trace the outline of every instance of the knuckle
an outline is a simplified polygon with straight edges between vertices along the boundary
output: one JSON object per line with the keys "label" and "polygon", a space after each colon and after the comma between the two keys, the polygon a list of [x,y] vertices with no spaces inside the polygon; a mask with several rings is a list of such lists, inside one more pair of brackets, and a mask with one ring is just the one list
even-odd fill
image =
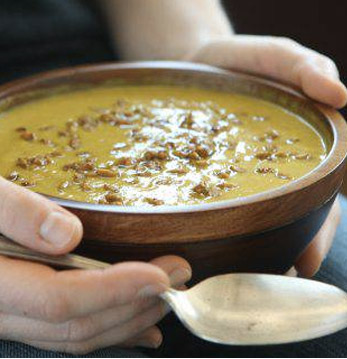
{"label": "knuckle", "polygon": [[280,46],[288,47],[286,46],[294,47],[301,46],[298,42],[290,38],[286,37],[278,37],[277,36],[276,41]]}
{"label": "knuckle", "polygon": [[65,340],[73,342],[78,342],[92,338],[95,333],[96,327],[95,323],[93,321],[90,317],[86,317],[88,318],[84,318],[72,320],[66,323],[65,336]]}
{"label": "knuckle", "polygon": [[69,318],[70,312],[70,307],[69,303],[65,297],[57,290],[49,290],[43,295],[40,306],[41,308],[41,315],[46,321],[54,323],[60,323],[65,321]]}
{"label": "knuckle", "polygon": [[322,63],[326,66],[332,68],[336,69],[336,65],[334,61],[329,57],[325,55],[320,55]]}

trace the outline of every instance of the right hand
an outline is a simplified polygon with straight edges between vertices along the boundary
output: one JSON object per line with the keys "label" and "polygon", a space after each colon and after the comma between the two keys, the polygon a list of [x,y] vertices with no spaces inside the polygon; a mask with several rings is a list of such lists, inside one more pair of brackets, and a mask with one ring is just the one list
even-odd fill
{"label": "right hand", "polygon": [[[105,270],[76,270],[56,271],[47,266],[0,256],[0,339],[19,341],[44,349],[77,354],[87,353],[99,348],[115,345],[155,347],[160,345],[162,338],[160,331],[155,325],[166,313],[167,308],[157,295],[169,286],[180,287],[191,278],[191,270],[189,264],[181,258],[173,256],[157,258],[150,263],[140,262],[127,262],[116,264]],[[9,182],[0,177],[0,232],[15,241],[27,247],[47,254],[56,255],[67,253],[77,246],[82,237],[82,224],[76,216],[43,197]]]}

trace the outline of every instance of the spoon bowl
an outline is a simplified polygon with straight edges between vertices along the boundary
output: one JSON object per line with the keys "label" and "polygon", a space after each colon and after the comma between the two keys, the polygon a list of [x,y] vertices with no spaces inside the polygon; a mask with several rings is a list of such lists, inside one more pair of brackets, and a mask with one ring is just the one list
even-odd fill
{"label": "spoon bowl", "polygon": [[210,278],[185,291],[170,289],[162,294],[162,298],[167,301],[185,326],[198,337],[216,343],[238,345],[254,345],[275,344],[295,342],[323,336],[337,331],[347,326],[347,293],[333,286],[316,281],[275,275],[257,274],[228,274]]}

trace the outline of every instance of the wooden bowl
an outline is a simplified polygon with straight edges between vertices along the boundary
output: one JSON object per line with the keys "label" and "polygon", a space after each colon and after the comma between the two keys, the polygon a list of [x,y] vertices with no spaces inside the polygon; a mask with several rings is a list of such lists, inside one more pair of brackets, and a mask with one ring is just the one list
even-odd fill
{"label": "wooden bowl", "polygon": [[323,223],[341,185],[344,173],[347,147],[347,126],[340,114],[332,108],[313,102],[295,90],[268,80],[202,65],[173,62],[140,62],[136,63],[107,64],[78,67],[50,72],[26,79],[13,82],[0,87],[0,109],[4,110],[12,106],[59,91],[67,91],[72,88],[110,84],[169,84],[198,87],[245,94],[273,102],[301,116],[320,132],[329,150],[329,155],[320,165],[307,175],[279,188],[247,197],[199,205],[144,208],[98,205],[51,198],[77,215],[83,223],[85,232],[82,243],[76,251],[91,257],[112,262],[127,260],[147,260],[166,254],[175,254],[183,256],[192,264],[196,280],[219,273],[237,271],[248,271],[283,273],[288,270],[312,239]]}

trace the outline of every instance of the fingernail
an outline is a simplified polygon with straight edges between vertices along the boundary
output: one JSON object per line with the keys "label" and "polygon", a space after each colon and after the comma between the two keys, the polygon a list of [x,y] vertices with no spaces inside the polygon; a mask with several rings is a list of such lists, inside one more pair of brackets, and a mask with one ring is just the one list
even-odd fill
{"label": "fingernail", "polygon": [[191,270],[187,268],[181,267],[172,271],[169,275],[170,281],[172,286],[174,286],[182,284],[186,282],[191,278],[192,274]]}
{"label": "fingernail", "polygon": [[72,217],[63,214],[59,212],[53,212],[55,211],[49,213],[40,228],[40,236],[45,240],[53,245],[57,248],[62,248],[66,246],[70,242],[74,235],[76,230],[78,230],[77,226],[79,225],[76,220]]}
{"label": "fingernail", "polygon": [[142,299],[150,297],[156,296],[161,293],[165,290],[167,286],[165,284],[159,283],[158,284],[154,284],[146,286],[140,289],[139,290],[136,295],[137,300],[138,299]]}

